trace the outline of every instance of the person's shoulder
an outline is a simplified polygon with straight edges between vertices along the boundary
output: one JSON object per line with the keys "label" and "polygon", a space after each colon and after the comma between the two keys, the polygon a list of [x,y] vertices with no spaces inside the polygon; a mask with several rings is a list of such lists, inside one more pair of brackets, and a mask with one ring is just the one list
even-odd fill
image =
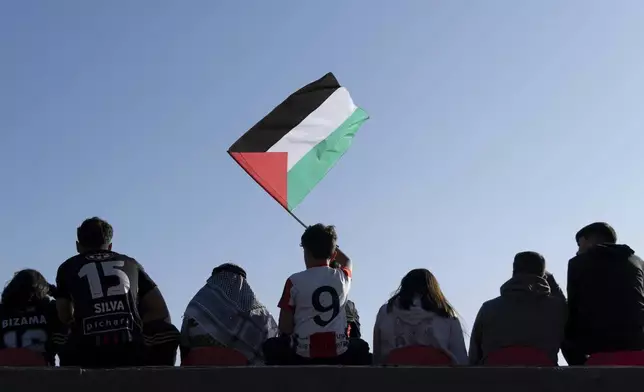
{"label": "person's shoulder", "polygon": [[498,296],[496,297],[488,300],[484,302],[483,303],[480,308],[479,313],[482,313],[487,314],[491,312],[495,312],[502,304],[506,303],[507,300],[508,299],[502,296]]}
{"label": "person's shoulder", "polygon": [[462,328],[461,321],[458,317],[454,316],[449,316],[451,317],[442,318],[447,324],[453,327],[455,327]]}
{"label": "person's shoulder", "polygon": [[640,266],[644,266],[644,260],[636,254],[634,252],[629,258],[629,259],[631,262]]}
{"label": "person's shoulder", "polygon": [[76,271],[85,263],[85,259],[83,255],[79,254],[70,257],[61,263],[58,268],[56,274],[57,279],[61,278],[66,279],[71,275],[76,275]]}
{"label": "person's shoulder", "polygon": [[377,316],[383,316],[387,314],[388,304],[389,303],[384,303],[379,309],[377,313]]}
{"label": "person's shoulder", "polygon": [[288,276],[287,280],[292,280],[290,281],[296,280],[303,279],[301,278],[306,278],[307,276],[311,276],[310,269],[306,269],[296,272],[292,273]]}
{"label": "person's shoulder", "polygon": [[121,253],[112,251],[112,259],[115,260],[121,261],[134,268],[140,271],[145,271],[145,270],[142,264],[135,258],[131,256],[124,253]]}
{"label": "person's shoulder", "polygon": [[71,265],[77,264],[78,263],[84,259],[83,255],[79,254],[77,254],[68,258],[60,264],[59,268],[59,271],[69,267]]}
{"label": "person's shoulder", "polygon": [[46,298],[41,299],[38,304],[38,308],[39,312],[41,312],[47,315],[57,314],[56,304],[56,300],[54,298],[50,297],[46,297]]}
{"label": "person's shoulder", "polygon": [[554,295],[544,296],[544,302],[545,300],[548,305],[547,306],[554,309],[560,309],[567,308],[568,306],[566,299],[559,296]]}
{"label": "person's shoulder", "polygon": [[135,258],[128,255],[127,254],[113,251],[111,251],[112,257],[113,259],[117,260],[133,262],[134,263],[139,264],[137,260]]}

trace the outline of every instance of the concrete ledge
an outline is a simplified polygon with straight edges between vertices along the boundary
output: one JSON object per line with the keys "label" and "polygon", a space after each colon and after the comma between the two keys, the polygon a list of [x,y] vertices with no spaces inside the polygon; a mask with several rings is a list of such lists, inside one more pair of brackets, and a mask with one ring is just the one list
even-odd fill
{"label": "concrete ledge", "polygon": [[410,391],[453,392],[468,392],[480,390],[484,392],[594,392],[605,391],[614,392],[641,391],[644,378],[644,367],[600,368],[424,368],[399,367],[258,367],[254,368],[162,368],[99,370],[91,370],[60,368],[43,369],[21,368],[0,368],[0,392],[39,392],[44,390],[62,392],[120,392],[223,391],[300,392],[348,392],[377,391],[400,392]]}

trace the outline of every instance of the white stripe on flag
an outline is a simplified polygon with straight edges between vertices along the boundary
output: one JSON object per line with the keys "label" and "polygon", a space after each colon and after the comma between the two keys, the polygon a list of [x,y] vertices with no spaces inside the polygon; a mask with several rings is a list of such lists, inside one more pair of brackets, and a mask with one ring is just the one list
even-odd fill
{"label": "white stripe on flag", "polygon": [[288,152],[288,171],[303,157],[318,144],[323,141],[337,129],[341,126],[346,119],[350,117],[357,108],[352,99],[347,89],[341,87],[334,92],[327,100],[269,149],[268,152]]}

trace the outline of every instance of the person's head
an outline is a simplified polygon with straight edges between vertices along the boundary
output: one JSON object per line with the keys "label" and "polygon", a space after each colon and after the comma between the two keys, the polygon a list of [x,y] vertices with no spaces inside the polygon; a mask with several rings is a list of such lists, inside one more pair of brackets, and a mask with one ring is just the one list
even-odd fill
{"label": "person's head", "polygon": [[245,279],[247,278],[246,272],[244,269],[237,265],[230,263],[224,263],[219,266],[214,268],[212,272],[213,276],[218,274],[227,272],[229,273],[233,273],[240,276]]}
{"label": "person's head", "polygon": [[424,310],[433,312],[442,317],[456,317],[456,313],[454,309],[442,292],[438,282],[434,275],[428,269],[414,269],[404,276],[397,291],[388,302],[387,307],[388,311],[391,311],[397,302],[397,306],[408,311],[416,299],[420,299],[420,305]]}
{"label": "person's head", "polygon": [[53,286],[51,286],[40,272],[32,269],[25,269],[15,273],[11,281],[8,282],[1,295],[1,301],[4,306],[12,308],[19,308],[25,306],[32,301],[43,300],[48,296],[53,294]]}
{"label": "person's head", "polygon": [[580,254],[586,251],[592,247],[599,244],[615,244],[617,241],[617,236],[615,231],[608,223],[602,222],[595,222],[584,227],[578,231],[575,237],[578,246],[578,250],[577,254]]}
{"label": "person's head", "polygon": [[77,229],[77,240],[76,245],[78,253],[82,253],[90,251],[103,250],[112,250],[113,227],[106,221],[97,217],[93,217],[85,220]]}
{"label": "person's head", "polygon": [[310,267],[321,265],[325,263],[329,263],[334,256],[336,251],[337,235],[334,225],[325,225],[318,223],[306,229],[301,238],[301,246],[304,251],[305,266]]}
{"label": "person's head", "polygon": [[530,251],[524,251],[516,254],[514,258],[513,265],[513,274],[524,274],[541,276],[545,276],[545,258],[540,254],[536,252]]}

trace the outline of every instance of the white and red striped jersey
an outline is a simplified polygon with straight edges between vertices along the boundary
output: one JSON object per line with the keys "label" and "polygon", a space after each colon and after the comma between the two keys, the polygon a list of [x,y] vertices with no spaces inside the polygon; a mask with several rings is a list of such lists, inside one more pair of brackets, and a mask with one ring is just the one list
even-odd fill
{"label": "white and red striped jersey", "polygon": [[292,310],[294,314],[294,339],[296,352],[299,356],[312,358],[333,357],[343,354],[347,349],[348,343],[346,314],[344,310],[351,284],[351,270],[344,268],[336,269],[325,265],[310,268],[292,275],[287,279],[278,307]]}

